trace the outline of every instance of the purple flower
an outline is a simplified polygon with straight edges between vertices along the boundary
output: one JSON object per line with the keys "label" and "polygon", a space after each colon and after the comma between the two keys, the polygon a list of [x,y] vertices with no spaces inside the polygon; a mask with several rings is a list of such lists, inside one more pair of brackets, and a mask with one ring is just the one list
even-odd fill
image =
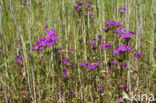
{"label": "purple flower", "polygon": [[121,38],[124,39],[130,39],[131,38],[133,34],[132,33],[128,33],[126,32],[125,34],[121,35]]}
{"label": "purple flower", "polygon": [[55,33],[55,29],[47,30],[47,26],[46,28],[47,36],[49,37],[40,37],[38,41],[37,40],[36,45],[34,45],[32,49],[35,50],[42,50],[45,48],[43,47],[48,47],[54,45],[56,40],[58,40],[58,38]]}
{"label": "purple flower", "polygon": [[91,64],[88,62],[83,62],[78,65],[83,66],[87,66]]}
{"label": "purple flower", "polygon": [[73,90],[71,93],[71,96],[74,96],[75,94],[75,92]]}
{"label": "purple flower", "polygon": [[106,49],[112,46],[113,45],[109,43],[105,43],[105,44],[100,45],[102,49]]}
{"label": "purple flower", "polygon": [[132,50],[133,49],[128,46],[129,45],[123,44],[125,45],[120,45],[120,47],[116,50],[114,51],[116,55],[121,54],[123,52],[124,52]]}
{"label": "purple flower", "polygon": [[73,49],[68,50],[66,53],[70,53],[75,49],[71,48]]}
{"label": "purple flower", "polygon": [[88,62],[84,62],[80,63],[80,66],[83,66],[88,68],[88,70],[92,70],[90,69],[95,70],[99,65],[99,63],[97,62],[91,64]]}
{"label": "purple flower", "polygon": [[55,93],[58,94],[59,94],[59,91],[58,90],[54,90]]}
{"label": "purple flower", "polygon": [[82,11],[82,7],[80,6],[76,6],[75,9],[76,11],[81,12]]}
{"label": "purple flower", "polygon": [[104,85],[98,84],[97,83],[97,87],[100,91],[104,91],[103,90],[102,86]]}
{"label": "purple flower", "polygon": [[89,11],[86,11],[87,14],[92,15],[93,15],[93,12]]}
{"label": "purple flower", "polygon": [[123,13],[127,10],[124,8],[120,8],[120,12]]}
{"label": "purple flower", "polygon": [[102,35],[98,35],[98,39],[101,40],[102,39]]}
{"label": "purple flower", "polygon": [[154,49],[155,52],[156,50],[156,48],[152,48]]}
{"label": "purple flower", "polygon": [[86,3],[83,4],[88,7],[92,6],[92,4]]}
{"label": "purple flower", "polygon": [[109,28],[104,28],[103,30],[106,32],[110,31],[109,30]]}
{"label": "purple flower", "polygon": [[64,68],[62,76],[65,77],[67,76],[67,70],[65,69]]}
{"label": "purple flower", "polygon": [[117,34],[120,34],[121,36],[121,34],[126,32],[126,28],[121,28],[123,29],[119,29],[115,30],[116,35]]}
{"label": "purple flower", "polygon": [[122,25],[117,21],[107,21],[105,24],[105,26],[109,27],[107,26],[113,26],[120,27]]}
{"label": "purple flower", "polygon": [[118,67],[114,67],[114,69],[120,69]]}
{"label": "purple flower", "polygon": [[22,60],[22,56],[18,56],[16,59],[16,62],[21,62]]}
{"label": "purple flower", "polygon": [[119,103],[123,101],[123,98],[121,97],[119,97],[118,100]]}
{"label": "purple flower", "polygon": [[124,83],[122,87],[124,91],[125,89],[126,91],[127,87]]}
{"label": "purple flower", "polygon": [[68,57],[67,59],[66,57],[65,60],[61,62],[58,62],[62,65],[64,65],[68,63],[69,61]]}
{"label": "purple flower", "polygon": [[98,47],[94,45],[92,47],[93,51],[94,50],[98,49]]}
{"label": "purple flower", "polygon": [[127,66],[127,63],[123,63],[122,66],[124,68],[128,67]]}
{"label": "purple flower", "polygon": [[139,52],[135,51],[135,57],[140,58],[141,58],[142,54],[143,53]]}
{"label": "purple flower", "polygon": [[97,85],[98,89],[99,88],[103,86],[104,85],[98,84]]}
{"label": "purple flower", "polygon": [[89,43],[92,44],[93,44],[97,42],[97,40],[93,40]]}

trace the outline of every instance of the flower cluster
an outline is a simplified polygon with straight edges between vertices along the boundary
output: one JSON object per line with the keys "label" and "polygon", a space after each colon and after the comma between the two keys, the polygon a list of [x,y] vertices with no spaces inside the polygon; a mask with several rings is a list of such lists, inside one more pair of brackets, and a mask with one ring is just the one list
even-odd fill
{"label": "flower cluster", "polygon": [[81,65],[79,66],[87,67],[89,71],[90,70],[92,70],[90,69],[94,70],[99,66],[99,62],[95,62],[91,64],[92,63],[87,62],[83,62],[79,64]]}
{"label": "flower cluster", "polygon": [[49,37],[40,37],[38,41],[37,40],[35,47],[34,45],[32,49],[35,50],[43,50],[45,46],[46,47],[53,46],[54,45],[56,40],[58,40],[58,38],[55,32],[55,29],[52,29],[47,31],[47,36]]}
{"label": "flower cluster", "polygon": [[18,56],[16,59],[16,62],[21,62],[22,60],[22,56]]}
{"label": "flower cluster", "polygon": [[128,46],[129,45],[123,44],[125,45],[120,45],[119,48],[114,51],[116,55],[119,55],[127,51],[129,51],[133,49]]}
{"label": "flower cluster", "polygon": [[[76,4],[75,9],[78,13],[83,12],[81,11],[85,10],[86,14],[93,15],[93,12],[89,10],[89,7],[92,7],[92,4],[88,3],[84,3],[80,2],[83,0],[78,0],[80,1],[73,2]],[[86,9],[84,8],[83,7],[83,6],[88,7]]]}

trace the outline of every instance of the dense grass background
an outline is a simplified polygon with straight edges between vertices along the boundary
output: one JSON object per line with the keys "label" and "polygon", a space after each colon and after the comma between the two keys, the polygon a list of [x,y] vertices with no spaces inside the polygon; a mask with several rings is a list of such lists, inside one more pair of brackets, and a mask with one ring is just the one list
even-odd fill
{"label": "dense grass background", "polygon": [[[156,45],[156,28],[155,24],[156,18],[156,0],[83,0],[83,2],[88,2],[94,5],[91,9],[93,12],[93,16],[86,15],[84,14],[80,16],[75,12],[73,0],[27,0],[27,5],[24,5],[24,0],[0,0],[0,46],[5,53],[0,55],[0,102],[9,103],[28,103],[32,102],[43,103],[66,102],[73,103],[77,102],[84,103],[114,103],[118,101],[118,96],[123,93],[118,89],[123,83],[127,84],[128,88],[135,93],[143,93],[156,94],[156,63],[155,65],[156,54],[153,49]],[[132,31],[136,30],[136,33],[133,37],[130,43],[133,49],[143,53],[143,59],[138,59],[134,58],[134,55],[129,55],[128,62],[128,68],[123,73],[123,75],[113,76],[113,71],[105,65],[111,56],[109,52],[104,50],[92,51],[89,43],[100,34],[108,41],[113,43],[117,40],[110,36],[111,34],[107,34],[102,30],[105,26],[105,22],[110,20],[119,20],[125,25],[128,30]],[[72,68],[68,68],[58,65],[57,60],[63,60],[63,58],[55,54],[52,47],[40,52],[34,51],[32,50],[32,46],[38,38],[46,35],[45,28],[46,24],[49,28],[54,28],[59,38],[55,47],[60,47],[64,51],[74,48],[73,53],[67,55],[66,57],[70,58],[70,64],[75,66]],[[101,64],[97,71],[89,71],[85,68],[78,67],[78,63],[86,61],[94,62],[100,60]],[[63,68],[68,70],[68,75],[65,79],[61,77]],[[97,82],[104,85],[103,86],[104,91],[100,91],[96,88]],[[122,16],[119,10],[122,6],[126,8],[126,12]],[[20,63],[15,61],[17,56],[21,55],[23,59]],[[74,91],[75,95],[70,95]],[[60,91],[57,94],[56,91]]]}

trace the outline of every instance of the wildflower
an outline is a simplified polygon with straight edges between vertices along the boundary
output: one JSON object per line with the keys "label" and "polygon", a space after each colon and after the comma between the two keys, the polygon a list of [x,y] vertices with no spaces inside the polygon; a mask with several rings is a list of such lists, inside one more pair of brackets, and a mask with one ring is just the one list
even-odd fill
{"label": "wildflower", "polygon": [[102,39],[102,35],[98,35],[98,39],[101,40]]}
{"label": "wildflower", "polygon": [[124,91],[125,89],[126,91],[127,87],[124,83],[122,87]]}
{"label": "wildflower", "polygon": [[94,45],[92,47],[93,51],[94,50],[98,49],[98,47]]}
{"label": "wildflower", "polygon": [[106,32],[110,31],[109,30],[109,28],[102,29]]}
{"label": "wildflower", "polygon": [[52,30],[46,30],[47,34],[48,37],[40,37],[39,39],[36,43],[36,45],[34,45],[32,49],[35,50],[43,50],[45,46],[46,47],[53,46],[54,45],[56,40],[58,40],[58,37],[56,36],[55,29],[50,29]]}
{"label": "wildflower", "polygon": [[126,32],[125,34],[121,35],[121,38],[124,39],[130,39],[131,38],[133,34],[132,33],[128,33]]}
{"label": "wildflower", "polygon": [[80,66],[83,66],[88,68],[88,70],[92,70],[90,69],[95,70],[99,65],[99,63],[97,62],[91,64],[88,62],[87,62],[80,63]]}
{"label": "wildflower", "polygon": [[123,13],[127,10],[124,8],[120,8],[120,12]]}
{"label": "wildflower", "polygon": [[92,6],[92,4],[86,3],[83,4],[88,7]]}
{"label": "wildflower", "polygon": [[75,9],[76,11],[81,12],[82,11],[82,7],[80,6],[76,6]]}
{"label": "wildflower", "polygon": [[104,85],[98,84],[97,87],[100,91],[104,91],[103,90],[102,86]]}
{"label": "wildflower", "polygon": [[156,48],[152,48],[154,49],[155,52],[156,50]]}
{"label": "wildflower", "polygon": [[59,94],[59,91],[58,90],[54,90],[55,93],[58,94]]}
{"label": "wildflower", "polygon": [[121,34],[120,35],[125,32],[126,32],[126,28],[121,28],[123,29],[119,29],[115,30],[116,35],[117,34]]}
{"label": "wildflower", "polygon": [[67,75],[67,70],[65,68],[63,71],[63,75],[61,76],[66,77]]}
{"label": "wildflower", "polygon": [[119,103],[123,101],[123,98],[121,97],[119,97],[118,100]]}
{"label": "wildflower", "polygon": [[87,14],[92,15],[93,15],[93,12],[89,11],[86,11]]}
{"label": "wildflower", "polygon": [[143,53],[139,52],[135,51],[135,57],[140,58],[141,58],[142,54]]}
{"label": "wildflower", "polygon": [[78,65],[83,66],[87,66],[91,64],[88,62],[83,62]]}
{"label": "wildflower", "polygon": [[75,49],[71,48],[73,49],[68,50],[66,53],[70,53]]}
{"label": "wildflower", "polygon": [[127,67],[127,63],[123,63],[122,66],[123,67],[125,67],[123,68]]}
{"label": "wildflower", "polygon": [[89,43],[92,44],[93,44],[97,42],[97,40],[93,40]]}
{"label": "wildflower", "polygon": [[62,61],[58,62],[62,65],[64,65],[68,63],[69,61],[68,57],[67,59],[66,57],[65,60],[61,62]]}
{"label": "wildflower", "polygon": [[102,44],[101,47],[102,49],[106,49],[112,46],[112,44],[108,43],[104,43],[106,44]]}
{"label": "wildflower", "polygon": [[125,52],[131,50],[132,50],[128,45],[124,44],[125,45],[120,45],[120,47],[116,50],[114,51],[116,55],[123,53],[121,52]]}
{"label": "wildflower", "polygon": [[16,62],[21,62],[22,60],[22,56],[18,56],[16,59]]}
{"label": "wildflower", "polygon": [[108,26],[113,26],[120,27],[122,25],[117,21],[107,21],[105,24],[105,26],[110,27]]}
{"label": "wildflower", "polygon": [[71,93],[71,96],[74,96],[75,94],[75,92],[73,90]]}

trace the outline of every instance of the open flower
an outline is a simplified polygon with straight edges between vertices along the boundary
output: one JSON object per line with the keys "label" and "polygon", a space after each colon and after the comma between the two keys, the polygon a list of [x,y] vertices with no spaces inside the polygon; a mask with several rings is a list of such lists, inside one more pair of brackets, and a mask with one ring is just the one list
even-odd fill
{"label": "open flower", "polygon": [[126,9],[124,8],[120,8],[120,12],[122,13],[126,12]]}
{"label": "open flower", "polygon": [[18,56],[16,59],[16,62],[21,62],[22,60],[22,56]]}
{"label": "open flower", "polygon": [[140,58],[141,58],[142,54],[143,53],[139,52],[135,51],[135,57]]}

